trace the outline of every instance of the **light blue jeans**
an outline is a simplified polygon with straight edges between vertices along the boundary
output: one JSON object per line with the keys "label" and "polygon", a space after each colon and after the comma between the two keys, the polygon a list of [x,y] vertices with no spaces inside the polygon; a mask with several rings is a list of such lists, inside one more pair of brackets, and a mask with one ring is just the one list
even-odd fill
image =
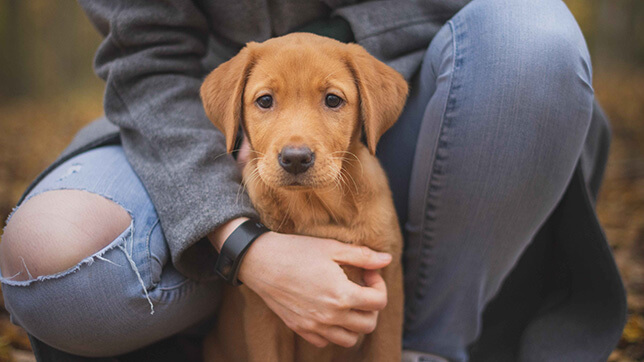
{"label": "light blue jeans", "polygon": [[203,321],[213,314],[219,302],[218,280],[195,281],[186,278],[174,269],[170,261],[170,255],[156,212],[144,187],[126,160],[122,147],[114,145],[97,148],[71,158],[49,173],[28,195],[27,199],[51,190],[79,189],[100,195],[118,204],[128,212],[132,219],[130,226],[104,249],[80,262],[76,267],[58,274],[24,281],[13,281],[10,276],[2,276],[2,288],[6,306],[14,323],[20,325],[38,339],[61,350],[84,356],[105,356],[128,352],[167,337]]}
{"label": "light blue jeans", "polygon": [[[405,237],[404,257],[406,305],[404,344],[406,349],[435,354],[457,361],[467,361],[467,348],[480,333],[483,310],[562,196],[581,153],[591,117],[593,97],[590,59],[582,34],[570,12],[561,1],[475,0],[446,23],[430,44],[418,74],[413,79],[409,101],[398,123],[383,137],[377,153],[388,174]],[[111,199],[126,209],[132,217],[132,225],[108,247],[66,272],[25,282],[13,282],[10,275],[2,278],[5,300],[13,321],[41,340],[63,351],[86,356],[106,356],[130,351],[180,331],[211,316],[218,302],[218,280],[196,282],[179,275],[169,261],[168,250],[153,207],[142,185],[128,164],[119,145],[98,148],[66,161],[39,183],[29,196],[55,189],[83,189]]]}
{"label": "light blue jeans", "polygon": [[590,124],[594,97],[590,56],[583,36],[574,18],[561,0],[475,0],[466,6],[442,27],[429,46],[419,74],[412,85],[411,96],[400,120],[384,137],[379,147],[379,156],[388,173],[405,234],[404,266],[406,299],[404,345],[406,349],[430,352],[458,361],[467,361],[467,346],[475,341],[481,329],[481,315],[529,243],[554,209],[564,193],[580,156]]}

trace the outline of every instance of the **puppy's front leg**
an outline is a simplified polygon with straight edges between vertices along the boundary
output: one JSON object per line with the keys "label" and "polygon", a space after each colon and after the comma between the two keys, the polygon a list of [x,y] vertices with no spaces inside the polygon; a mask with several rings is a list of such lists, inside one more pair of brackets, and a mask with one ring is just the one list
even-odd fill
{"label": "puppy's front leg", "polygon": [[367,336],[363,348],[362,361],[367,362],[378,362],[401,361],[403,324],[404,314],[403,274],[402,265],[397,258],[390,265],[383,269],[382,274],[384,280],[387,286],[388,298],[388,304],[379,314],[377,327],[373,333]]}
{"label": "puppy's front leg", "polygon": [[247,287],[242,286],[246,302],[246,307],[244,311],[244,327],[246,336],[248,351],[248,361],[251,362],[283,361],[290,362],[294,361],[294,334],[281,320],[265,303],[259,296]]}

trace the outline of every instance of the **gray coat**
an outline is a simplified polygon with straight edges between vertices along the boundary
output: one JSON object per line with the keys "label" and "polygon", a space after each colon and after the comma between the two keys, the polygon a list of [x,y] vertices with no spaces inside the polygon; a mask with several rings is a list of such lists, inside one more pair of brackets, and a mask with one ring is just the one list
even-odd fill
{"label": "gray coat", "polygon": [[[131,164],[145,186],[155,206],[176,268],[186,275],[197,279],[213,272],[215,254],[205,235],[226,221],[241,216],[257,216],[246,195],[236,198],[241,177],[231,156],[216,157],[226,152],[224,138],[207,119],[199,98],[199,88],[205,75],[219,64],[231,57],[248,41],[261,41],[288,33],[317,19],[339,16],[348,22],[356,42],[409,79],[414,75],[431,40],[443,24],[469,1],[465,0],[388,1],[325,0],[312,2],[297,0],[245,0],[225,1],[181,0],[79,0],[82,6],[105,39],[96,53],[95,71],[106,83],[104,106],[106,116],[83,129],[52,167],[74,155],[100,145],[121,143]],[[521,356],[538,360],[577,360],[584,356],[602,356],[613,347],[621,331],[625,310],[624,292],[611,255],[594,213],[594,201],[606,161],[609,132],[605,118],[596,106],[586,146],[570,186],[558,208],[539,234],[486,312],[481,338],[472,348],[473,360],[514,360]]]}
{"label": "gray coat", "polygon": [[199,96],[199,88],[205,75],[219,64],[236,54],[243,45],[250,41],[261,41],[290,32],[320,18],[327,18],[332,14],[341,16],[349,22],[356,41],[373,54],[395,68],[409,79],[418,68],[431,39],[441,26],[463,6],[464,1],[378,2],[354,4],[354,0],[303,1],[299,0],[240,0],[230,1],[170,0],[158,1],[136,0],[80,0],[81,4],[97,28],[106,38],[96,53],[95,72],[106,81],[104,108],[109,124],[104,120],[82,131],[65,154],[71,154],[99,139],[119,137],[129,161],[145,186],[156,208],[176,269],[196,279],[213,270],[214,254],[204,236],[228,220],[242,216],[256,216],[246,195],[237,198],[240,176],[232,157],[216,157],[226,152],[223,136],[206,117]]}

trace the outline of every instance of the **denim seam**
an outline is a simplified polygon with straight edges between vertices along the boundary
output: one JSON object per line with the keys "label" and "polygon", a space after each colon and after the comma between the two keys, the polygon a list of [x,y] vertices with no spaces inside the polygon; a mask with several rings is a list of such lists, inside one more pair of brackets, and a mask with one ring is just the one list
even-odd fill
{"label": "denim seam", "polygon": [[165,287],[159,287],[158,290],[163,291],[171,291],[176,289],[191,281],[191,279],[187,279],[186,277],[186,279],[174,285]]}
{"label": "denim seam", "polygon": [[159,286],[153,291],[159,295],[156,296],[152,295],[151,297],[154,301],[158,303],[162,303],[163,294],[168,293],[188,293],[195,288],[195,286],[201,283],[211,283],[217,281],[221,277],[217,276],[215,277],[208,277],[198,280],[187,278],[180,282],[173,285],[167,286]]}
{"label": "denim seam", "polygon": [[153,224],[148,232],[146,239],[146,248],[148,256],[148,270],[149,268],[148,276],[150,288],[147,290],[151,290],[157,287],[157,283],[153,283],[152,276],[152,270],[151,263],[153,258],[152,257],[150,249],[150,243],[151,235],[159,223],[159,219],[158,216],[156,220]]}
{"label": "denim seam", "polygon": [[[456,40],[457,36],[455,23],[451,19],[448,23],[452,33],[452,39],[453,57],[451,66],[453,71],[450,76],[448,93],[442,113],[440,130],[434,150],[434,154],[430,174],[426,181],[424,200],[427,200],[424,210],[424,214],[420,225],[421,239],[418,248],[418,254],[421,259],[418,269],[414,287],[413,288],[416,302],[424,296],[424,290],[427,286],[427,272],[429,265],[426,254],[432,249],[432,239],[424,237],[423,233],[426,229],[427,225],[431,219],[428,214],[434,206],[430,207],[430,201],[436,190],[433,185],[437,174],[437,162],[442,160],[438,160],[439,151],[446,149],[447,144],[443,138],[449,125],[449,118],[446,114],[454,107],[454,100],[453,95],[455,74],[458,67],[459,52]],[[419,306],[418,302],[410,304],[409,319],[413,321],[416,319],[417,310]],[[434,188],[433,193],[430,189]]]}
{"label": "denim seam", "polygon": [[186,279],[174,285],[165,287],[157,287],[155,290],[155,295],[151,295],[151,299],[158,303],[163,303],[164,295],[171,293],[174,295],[178,294],[182,294],[189,293],[193,290],[197,282],[191,279],[186,278]]}

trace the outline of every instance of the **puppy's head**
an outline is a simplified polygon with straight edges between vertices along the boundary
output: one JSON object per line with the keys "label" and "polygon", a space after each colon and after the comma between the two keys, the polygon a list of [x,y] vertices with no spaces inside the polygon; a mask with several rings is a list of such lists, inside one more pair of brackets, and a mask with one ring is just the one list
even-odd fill
{"label": "puppy's head", "polygon": [[207,77],[201,89],[201,95],[207,115],[226,137],[228,153],[232,151],[237,131],[241,123],[249,139],[252,150],[250,165],[256,167],[258,176],[269,186],[292,188],[320,188],[332,185],[339,176],[342,165],[353,143],[359,142],[363,127],[369,151],[374,155],[377,142],[385,131],[393,125],[403,108],[407,93],[407,84],[401,75],[370,55],[361,47],[310,34],[296,33],[260,43],[250,43],[234,57],[217,68]]}

